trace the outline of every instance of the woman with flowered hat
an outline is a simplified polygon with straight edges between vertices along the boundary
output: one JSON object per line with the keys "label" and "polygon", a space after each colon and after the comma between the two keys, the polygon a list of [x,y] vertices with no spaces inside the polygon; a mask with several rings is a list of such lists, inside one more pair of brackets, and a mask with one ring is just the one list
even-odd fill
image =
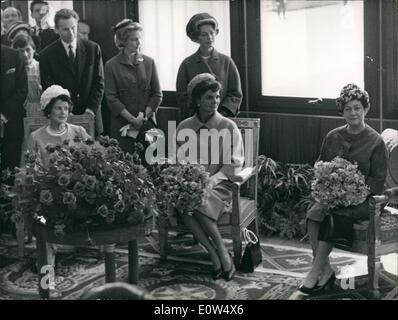
{"label": "woman with flowered hat", "polygon": [[32,132],[29,137],[27,143],[27,149],[36,153],[43,166],[47,167],[49,163],[49,158],[48,145],[62,145],[67,139],[71,145],[77,136],[80,141],[85,141],[90,138],[90,137],[83,127],[67,123],[68,116],[71,112],[73,105],[69,91],[57,85],[53,85],[46,89],[42,94],[40,100],[41,108],[44,114],[49,120],[48,124]]}
{"label": "woman with flowered hat", "polygon": [[193,54],[185,59],[181,64],[178,71],[176,85],[177,103],[185,117],[192,115],[188,101],[187,85],[197,75],[203,73],[211,73],[221,84],[221,99],[218,111],[224,116],[233,117],[237,115],[239,111],[242,98],[241,82],[238,70],[233,60],[229,57],[217,51],[214,47],[215,38],[219,32],[218,23],[214,17],[207,13],[200,13],[194,15],[189,21],[186,27],[186,34],[192,41],[199,44],[199,49]]}
{"label": "woman with flowered hat", "polygon": [[135,135],[129,133],[138,132],[144,124],[144,119],[154,118],[156,112],[162,100],[162,93],[155,63],[152,58],[141,53],[141,45],[143,34],[143,29],[142,25],[129,19],[124,19],[113,28],[115,44],[119,48],[120,52],[106,63],[105,68],[105,92],[109,109],[111,112],[110,136],[118,140],[119,144],[123,151],[133,153],[134,149]]}
{"label": "woman with flowered hat", "polygon": [[[387,173],[387,151],[382,137],[365,122],[365,118],[370,109],[369,94],[355,84],[348,84],[342,88],[340,95],[336,100],[337,111],[344,117],[346,124],[334,129],[327,134],[323,141],[318,161],[331,161],[338,156],[352,163],[356,162],[359,170],[365,178],[365,182],[369,189],[371,195],[382,194]],[[344,249],[352,247],[353,225],[355,221],[368,219],[368,200],[365,200],[361,205],[328,210],[317,202],[307,213],[307,228],[314,254],[313,267],[298,290],[305,294],[313,294],[332,287],[336,278],[329,261],[329,255],[334,246]]]}
{"label": "woman with flowered hat", "polygon": [[[225,211],[232,198],[232,187],[231,178],[242,169],[244,158],[244,151],[242,137],[239,129],[233,121],[223,116],[217,111],[220,103],[221,84],[210,73],[196,75],[188,85],[187,90],[191,107],[195,113],[192,117],[184,120],[178,125],[176,135],[177,146],[181,148],[185,143],[184,134],[188,133],[188,143],[190,138],[196,137],[195,143],[190,146],[199,151],[191,155],[177,152],[177,160],[203,164],[210,177],[210,183],[212,187],[206,199],[198,209],[191,215],[181,212],[180,215],[183,221],[192,231],[195,237],[207,250],[213,263],[213,278],[217,279],[222,277],[227,281],[231,280],[235,272],[234,263],[224,243],[217,225],[217,222]],[[218,141],[223,140],[215,150],[213,133]],[[207,138],[202,139],[203,135]]]}

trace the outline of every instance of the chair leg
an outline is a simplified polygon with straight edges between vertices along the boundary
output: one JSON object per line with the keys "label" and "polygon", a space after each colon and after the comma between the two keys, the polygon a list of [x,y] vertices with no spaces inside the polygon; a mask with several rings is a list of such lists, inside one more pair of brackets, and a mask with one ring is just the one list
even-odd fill
{"label": "chair leg", "polygon": [[160,217],[159,216],[158,225],[159,238],[160,256],[161,260],[167,260],[168,239],[168,229],[167,222],[164,218]]}
{"label": "chair leg", "polygon": [[369,290],[375,298],[379,298],[380,297],[379,284],[379,276],[381,267],[380,256],[374,256],[376,255],[370,253],[368,256],[367,265],[368,263],[368,275],[369,279],[368,286]]}
{"label": "chair leg", "polygon": [[242,253],[242,243],[240,238],[238,239],[233,239],[233,243],[234,261],[235,266],[238,270],[239,267]]}

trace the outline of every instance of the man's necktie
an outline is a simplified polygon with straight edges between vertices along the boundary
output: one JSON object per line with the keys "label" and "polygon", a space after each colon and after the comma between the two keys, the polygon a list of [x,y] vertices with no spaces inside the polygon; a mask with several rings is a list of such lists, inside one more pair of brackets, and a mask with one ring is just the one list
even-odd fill
{"label": "man's necktie", "polygon": [[73,49],[72,45],[69,45],[69,63],[70,61],[71,65],[74,65],[75,57],[73,50]]}

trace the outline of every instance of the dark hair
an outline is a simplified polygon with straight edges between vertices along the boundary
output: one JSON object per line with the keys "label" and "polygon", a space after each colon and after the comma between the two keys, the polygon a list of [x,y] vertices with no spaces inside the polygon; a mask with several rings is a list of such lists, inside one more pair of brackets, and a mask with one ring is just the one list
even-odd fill
{"label": "dark hair", "polygon": [[54,19],[55,26],[58,27],[59,20],[64,19],[68,20],[66,19],[74,18],[78,21],[77,22],[79,21],[79,15],[73,10],[64,8],[56,12]]}
{"label": "dark hair", "polygon": [[223,88],[222,87],[221,83],[216,80],[213,80],[207,79],[202,81],[195,86],[192,91],[190,102],[190,107],[195,113],[198,112],[199,108],[197,102],[202,96],[203,94],[209,90],[210,90],[214,92],[219,91]]}
{"label": "dark hair", "polygon": [[35,50],[36,50],[36,46],[31,36],[30,36],[23,34],[19,34],[13,39],[12,44],[12,48],[16,49],[19,48],[24,48],[29,45]]}
{"label": "dark hair", "polygon": [[60,95],[56,97],[50,100],[50,101],[44,109],[43,111],[44,115],[48,118],[51,113],[53,107],[56,101],[59,100],[67,102],[69,105],[69,112],[71,112],[73,108],[73,103],[71,99],[71,98],[66,95]]}
{"label": "dark hair", "polygon": [[34,6],[37,4],[49,5],[47,1],[39,0],[33,0],[30,5],[30,10],[32,14],[33,12]]}

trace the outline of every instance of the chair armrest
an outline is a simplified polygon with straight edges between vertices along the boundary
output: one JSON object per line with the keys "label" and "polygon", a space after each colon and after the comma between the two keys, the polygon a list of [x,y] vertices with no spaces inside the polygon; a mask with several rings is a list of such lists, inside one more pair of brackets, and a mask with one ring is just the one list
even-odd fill
{"label": "chair armrest", "polygon": [[389,189],[385,190],[384,195],[385,195],[389,198],[398,198],[398,187],[396,187]]}
{"label": "chair armrest", "polygon": [[231,180],[233,182],[239,186],[240,186],[247,182],[256,172],[256,167],[247,167],[237,174],[232,177]]}

